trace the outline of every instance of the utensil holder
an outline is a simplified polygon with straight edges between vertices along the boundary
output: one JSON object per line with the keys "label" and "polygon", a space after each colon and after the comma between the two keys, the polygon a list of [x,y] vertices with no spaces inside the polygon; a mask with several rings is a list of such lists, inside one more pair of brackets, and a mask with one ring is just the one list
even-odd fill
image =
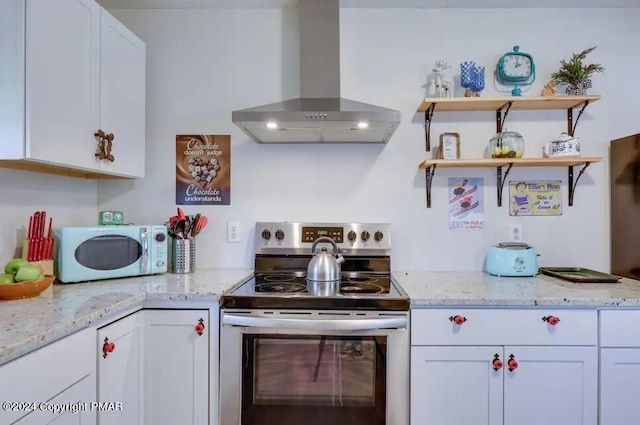
{"label": "utensil holder", "polygon": [[196,257],[196,250],[195,239],[179,239],[171,238],[171,251],[169,261],[169,271],[172,273],[181,274],[192,273],[195,271]]}

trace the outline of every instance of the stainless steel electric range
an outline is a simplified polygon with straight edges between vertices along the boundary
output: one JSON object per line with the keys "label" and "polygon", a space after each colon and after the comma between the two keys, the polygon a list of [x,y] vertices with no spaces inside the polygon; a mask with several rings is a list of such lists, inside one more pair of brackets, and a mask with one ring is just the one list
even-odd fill
{"label": "stainless steel electric range", "polygon": [[[331,223],[256,223],[254,277],[221,296],[221,351],[220,392],[221,396],[220,415],[222,425],[313,425],[330,423],[334,425],[408,425],[409,363],[409,298],[391,276],[391,237],[389,224]],[[305,277],[307,266],[312,257],[311,248],[315,240],[323,236],[332,238],[345,260],[341,267],[340,293],[330,296],[318,296],[307,290]],[[326,244],[328,253],[333,246]]]}

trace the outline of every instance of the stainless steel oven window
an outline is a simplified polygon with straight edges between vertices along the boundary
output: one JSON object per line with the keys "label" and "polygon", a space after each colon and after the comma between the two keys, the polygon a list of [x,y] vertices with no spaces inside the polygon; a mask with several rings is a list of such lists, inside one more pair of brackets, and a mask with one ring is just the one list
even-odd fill
{"label": "stainless steel oven window", "polygon": [[[224,365],[221,369],[221,425],[317,425],[408,425],[408,366],[409,360],[408,315],[401,313],[378,318],[374,312],[360,313],[330,314],[331,319],[318,319],[319,312],[309,313],[314,317],[305,317],[306,313],[294,312],[287,319],[274,312],[261,313],[254,311],[239,318],[266,320],[266,327],[241,326],[225,324],[225,313],[222,314],[221,355]],[[406,323],[402,329],[388,328],[376,328],[385,323],[395,326],[403,319]],[[352,330],[326,329],[346,326]],[[355,330],[363,324],[365,329]]]}
{"label": "stainless steel oven window", "polygon": [[243,346],[242,393],[242,424],[258,423],[265,417],[273,418],[273,423],[289,423],[298,420],[312,425],[315,417],[323,423],[340,423],[340,418],[349,418],[350,423],[384,424],[385,415],[386,347],[386,336],[349,337],[333,336],[313,336],[259,335],[245,334]]}

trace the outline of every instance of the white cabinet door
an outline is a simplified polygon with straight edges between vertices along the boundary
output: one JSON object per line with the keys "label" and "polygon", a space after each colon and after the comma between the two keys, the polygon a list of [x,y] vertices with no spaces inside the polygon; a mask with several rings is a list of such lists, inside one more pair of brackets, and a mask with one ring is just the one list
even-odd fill
{"label": "white cabinet door", "polygon": [[496,354],[502,359],[503,347],[461,347],[412,347],[411,364],[411,424],[428,425],[432,424],[445,425],[463,424],[468,425],[503,425],[503,368],[494,369],[493,361]]}
{"label": "white cabinet door", "polygon": [[90,375],[65,390],[52,399],[47,402],[47,407],[58,407],[60,410],[38,410],[13,423],[15,425],[96,425],[96,409],[91,407],[92,398],[89,394],[95,394],[95,375]]}
{"label": "white cabinet door", "polygon": [[107,133],[115,134],[112,146],[113,163],[107,160],[100,160],[100,169],[106,173],[137,177],[144,177],[145,171],[145,44],[135,35],[106,11],[101,9],[101,47],[100,84],[100,128]]}
{"label": "white cabinet door", "polygon": [[25,157],[36,160],[93,170],[99,169],[99,162],[94,156],[97,144],[94,135],[99,125],[99,66],[100,6],[93,0],[26,0],[26,148]]}
{"label": "white cabinet door", "polygon": [[[596,425],[598,396],[597,387],[597,347],[535,347],[507,346],[504,350],[505,358],[504,387],[504,425],[538,425],[542,424],[575,425]],[[509,371],[508,362],[511,354],[518,363],[517,369]]]}
{"label": "white cabinet door", "polygon": [[[209,345],[209,310],[145,310],[144,314],[145,402],[145,423],[156,425],[208,425]],[[195,327],[201,322],[203,328],[200,335]]]}
{"label": "white cabinet door", "polygon": [[107,410],[98,412],[98,418],[100,425],[138,425],[143,423],[143,403],[142,338],[141,313],[135,313],[99,329],[97,335],[97,340],[98,402],[123,402],[123,410]]}
{"label": "white cabinet door", "polygon": [[640,383],[640,348],[631,349],[617,348],[601,349],[600,363],[600,395],[601,399],[600,420],[600,425],[635,425],[640,423],[640,404],[638,400],[638,383]]}

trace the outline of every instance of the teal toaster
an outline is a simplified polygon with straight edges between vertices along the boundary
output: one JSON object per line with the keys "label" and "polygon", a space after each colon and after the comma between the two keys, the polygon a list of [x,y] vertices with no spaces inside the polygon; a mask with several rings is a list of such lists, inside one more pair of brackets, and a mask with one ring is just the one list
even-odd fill
{"label": "teal toaster", "polygon": [[486,270],[489,274],[497,276],[535,276],[538,272],[538,255],[535,249],[531,246],[525,243],[509,242],[504,242],[490,247],[486,260]]}

